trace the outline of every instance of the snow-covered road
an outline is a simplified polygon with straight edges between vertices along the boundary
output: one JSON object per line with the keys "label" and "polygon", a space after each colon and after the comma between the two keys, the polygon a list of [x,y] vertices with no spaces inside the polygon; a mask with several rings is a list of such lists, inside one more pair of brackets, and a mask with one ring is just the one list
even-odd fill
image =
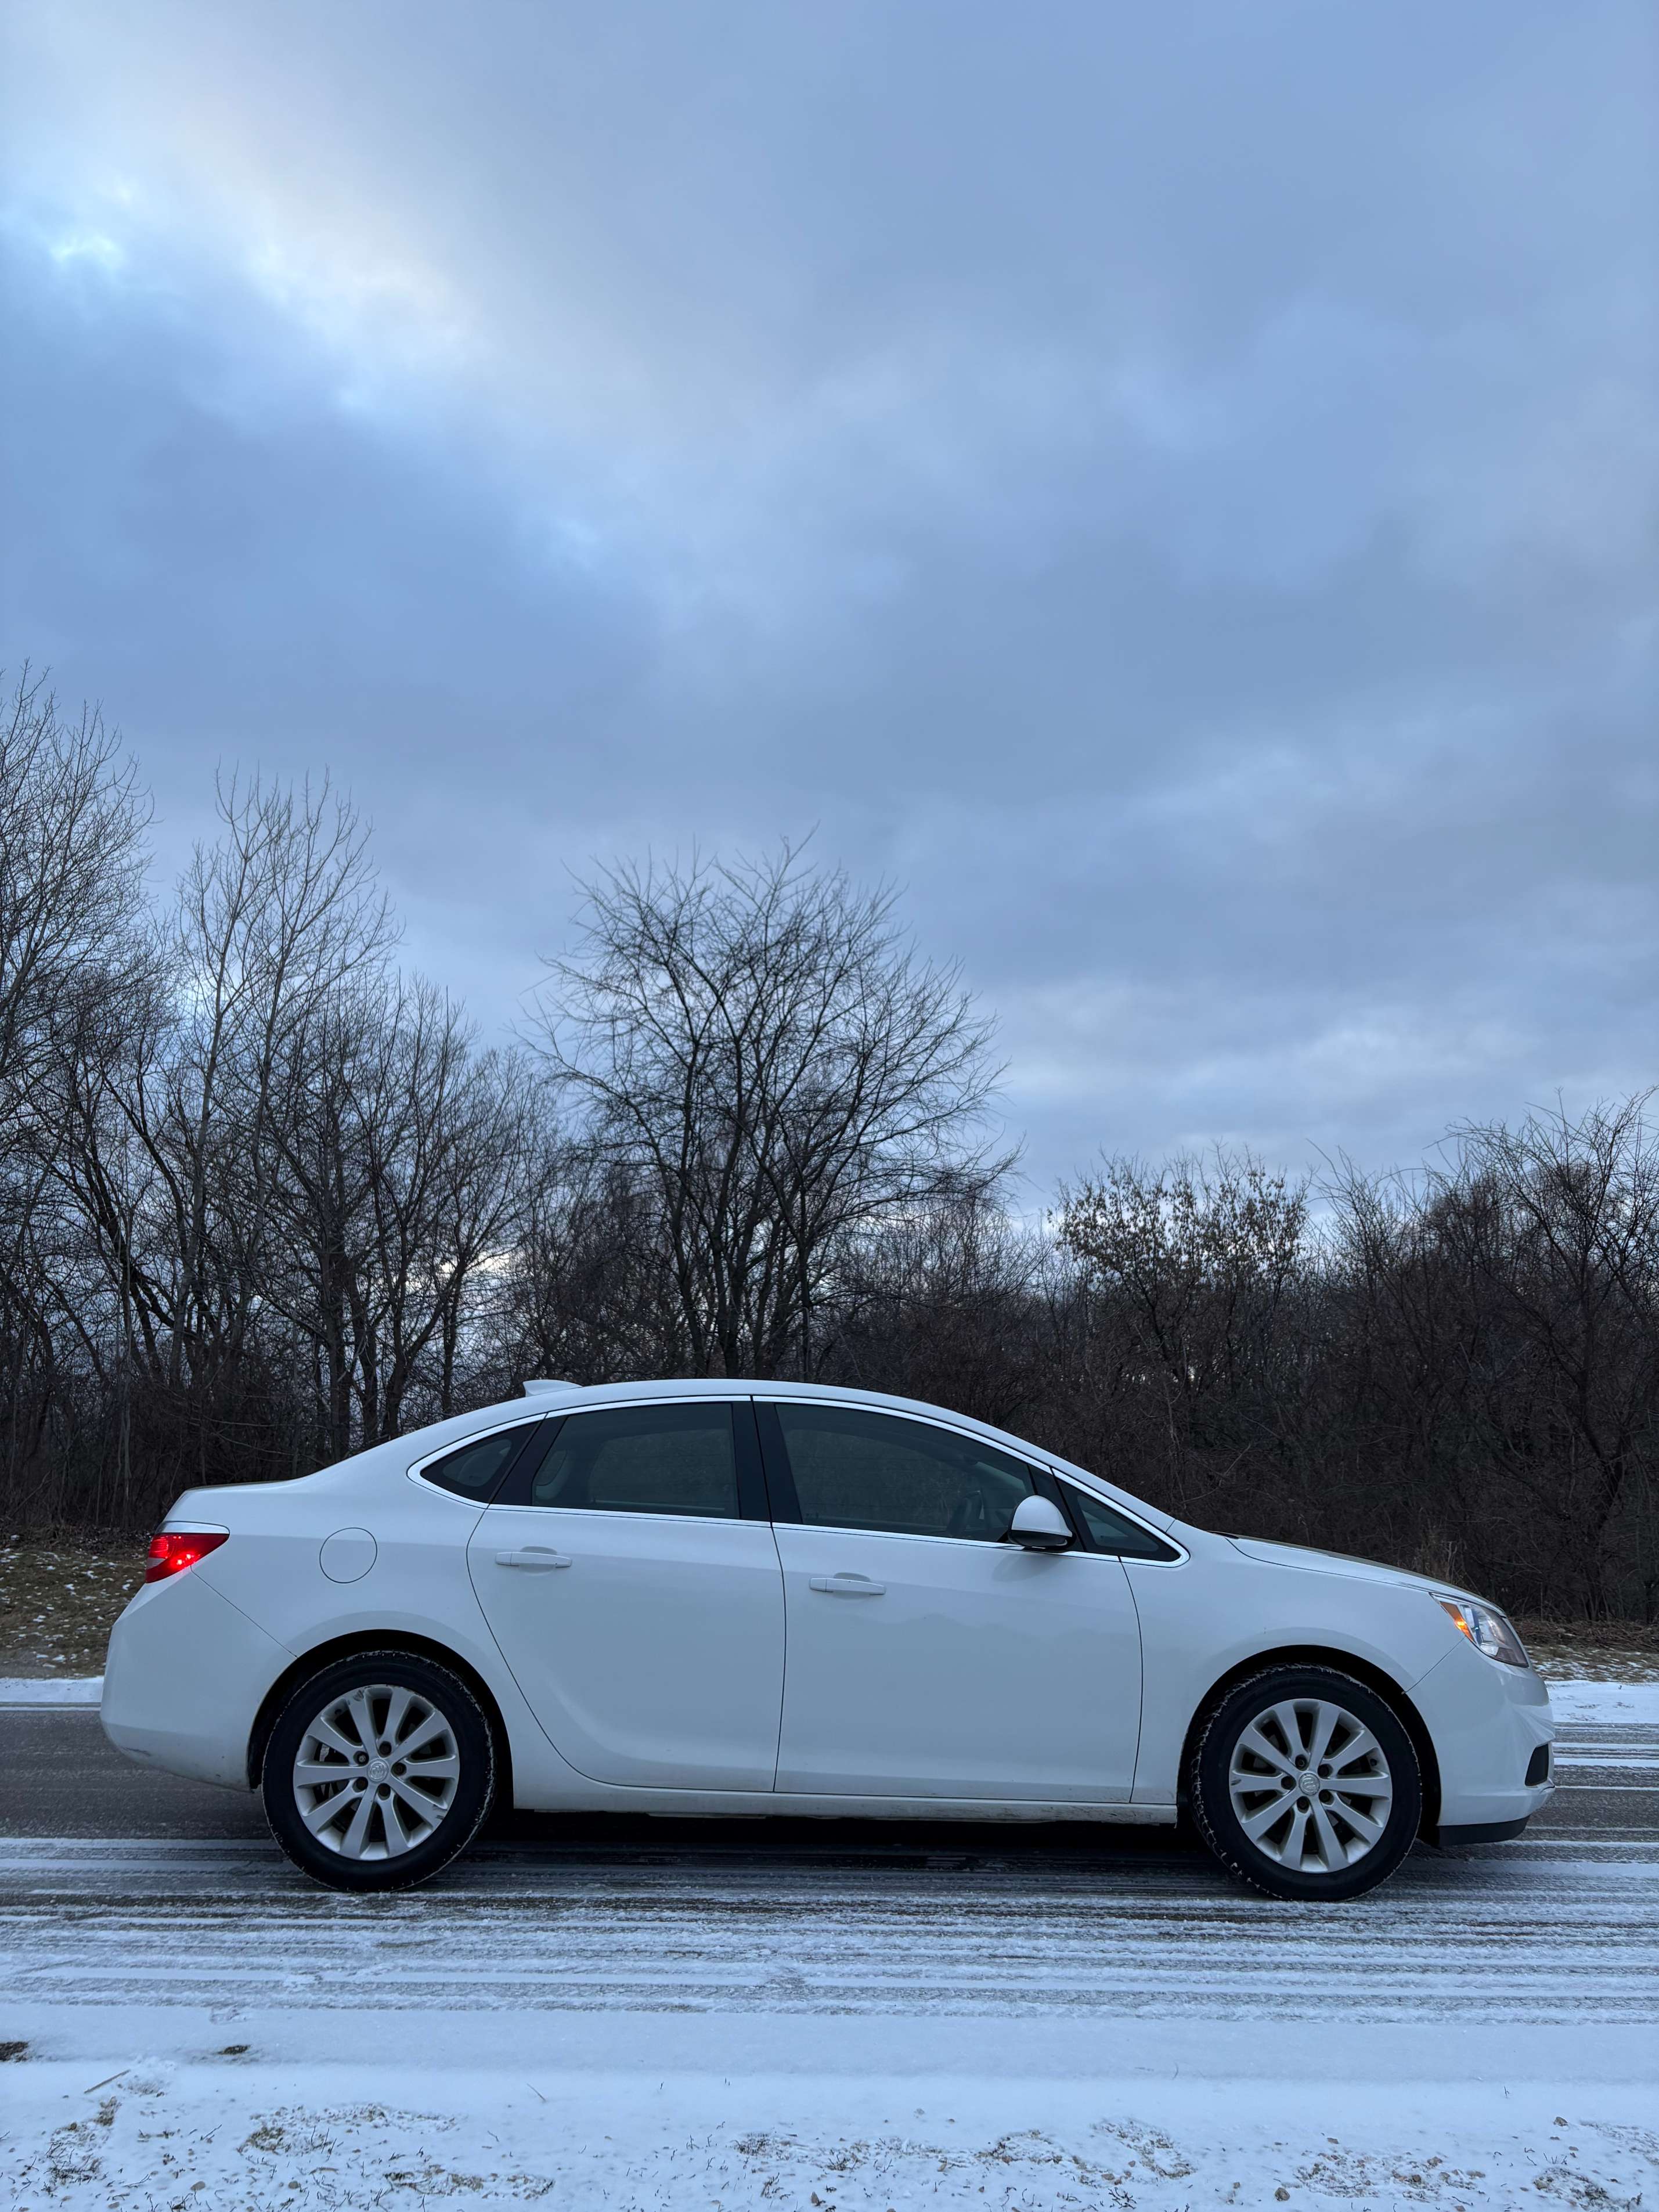
{"label": "snow-covered road", "polygon": [[663,1826],[663,1839],[498,1839],[410,1899],[346,1899],[309,1886],[258,1838],[0,1839],[0,2036],[27,2049],[3,2076],[14,2207],[274,2212],[462,2203],[853,2212],[927,2204],[1056,2212],[1237,2206],[1626,2206],[1659,2202],[1659,1724],[1651,1698],[1563,1701],[1558,1797],[1523,1841],[1448,1856],[1419,1851],[1385,1889],[1340,1909],[1294,1907],[1253,1897],[1157,1838],[855,1829]]}
{"label": "snow-covered road", "polygon": [[927,1831],[928,1849],[839,1848],[834,1830],[795,1824],[783,1848],[765,1831],[699,1850],[677,1823],[659,1848],[485,1844],[434,1886],[406,1898],[346,1899],[312,1886],[262,1840],[0,1839],[0,1970],[14,1997],[38,2002],[373,2008],[1034,2015],[1086,2013],[1159,2018],[1318,2019],[1338,1968],[1348,2019],[1613,2024],[1659,2020],[1659,1724],[1593,1719],[1565,1725],[1558,1758],[1563,1786],[1545,1819],[1522,1841],[1443,1856],[1420,1850],[1384,1889],[1341,1909],[1276,1904],[1237,1889],[1200,1856],[1139,1838],[1113,1851],[1080,1844],[1000,1849],[996,1830]]}
{"label": "snow-covered road", "polygon": [[1342,1909],[1282,1905],[1241,1893],[1194,1856],[1116,1862],[937,1854],[919,1863],[789,1863],[553,1865],[513,1846],[487,1846],[438,1888],[405,1899],[353,1900],[316,1891],[259,1844],[0,1844],[0,1968],[14,1996],[60,2002],[558,2010],[984,2014],[1099,2013],[1216,2018],[1317,2018],[1328,2008],[1336,1960],[1348,2018],[1606,2023],[1659,2018],[1659,1844],[1630,1840],[1613,1846],[1565,1837],[1454,1858],[1417,1854],[1385,1891]]}

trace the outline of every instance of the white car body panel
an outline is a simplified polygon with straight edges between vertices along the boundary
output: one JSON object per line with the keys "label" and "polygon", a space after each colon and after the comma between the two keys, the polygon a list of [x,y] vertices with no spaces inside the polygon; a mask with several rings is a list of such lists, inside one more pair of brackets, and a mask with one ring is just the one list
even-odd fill
{"label": "white car body panel", "polygon": [[295,1656],[193,1570],[163,1583],[141,1588],[115,1625],[108,1652],[100,1710],[105,1733],[116,1747],[142,1763],[221,1786],[247,1787],[247,1737],[252,1713]]}
{"label": "white car body panel", "polygon": [[[1141,1705],[1139,1635],[1121,1560],[1096,1555],[1028,1553],[1013,1547],[902,1534],[780,1524],[776,1530],[787,1606],[789,1656],[777,1784],[782,1790],[842,1796],[1122,1802],[1131,1796]],[[842,1582],[846,1593],[813,1587]]]}
{"label": "white car body panel", "polygon": [[[770,1791],[776,1774],[784,1673],[784,1604],[777,1547],[768,1522],[492,1504],[480,1516],[467,1550],[473,1586],[496,1642],[548,1737],[573,1769],[592,1782],[662,1789]],[[540,1553],[568,1566],[532,1566],[526,1556]],[[501,1551],[527,1563],[501,1564]]]}
{"label": "white car body panel", "polygon": [[[1144,1802],[1169,1802],[1176,1796],[1188,1724],[1212,1683],[1265,1650],[1318,1650],[1357,1659],[1407,1691],[1449,1650],[1445,1632],[1464,1643],[1440,1608],[1426,1597],[1402,1607],[1397,1583],[1371,1595],[1368,1579],[1310,1571],[1315,1553],[1298,1554],[1296,1566],[1243,1562],[1235,1540],[1194,1530],[1182,1530],[1189,1557],[1176,1568],[1135,1559],[1125,1563],[1140,1618],[1146,1687],[1141,1753],[1134,1792]],[[1471,1651],[1484,1668],[1495,1664]]]}
{"label": "white car body panel", "polygon": [[[1547,1695],[1538,1676],[1478,1652],[1433,1600],[1439,1585],[1383,1565],[1191,1529],[1108,1482],[980,1422],[879,1394],[787,1384],[678,1382],[551,1390],[460,1416],[295,1481],[188,1492],[163,1525],[225,1527],[230,1540],[184,1573],[140,1590],[112,1634],[102,1710],[110,1740],[138,1759],[204,1780],[247,1788],[274,1690],[345,1640],[434,1646],[469,1668],[495,1709],[511,1758],[514,1802],[526,1808],[1172,1821],[1189,1727],[1218,1681],[1258,1660],[1291,1651],[1351,1661],[1408,1699],[1437,1767],[1442,1828],[1519,1822],[1547,1800],[1553,1784],[1525,1785],[1527,1760],[1552,1735]],[[1166,1537],[1183,1554],[1170,1565],[1079,1551],[1042,1554],[959,1540],[737,1521],[477,1504],[431,1486],[420,1468],[460,1442],[549,1416],[678,1398],[829,1401],[944,1425],[1057,1474]],[[547,1544],[582,1564],[544,1573],[497,1568],[494,1552]],[[887,1583],[878,1599],[813,1592],[811,1581],[850,1573]],[[676,1577],[718,1577],[714,1604]]]}
{"label": "white car body panel", "polygon": [[1550,1796],[1553,1784],[1516,1793],[1516,1776],[1523,1776],[1537,1747],[1553,1742],[1553,1730],[1547,1687],[1536,1673],[1487,1661],[1460,1636],[1456,1646],[1412,1687],[1413,1701],[1435,1743],[1443,1784],[1439,1821],[1443,1827],[1475,1827],[1504,1823],[1519,1817],[1518,1798],[1529,1812]]}

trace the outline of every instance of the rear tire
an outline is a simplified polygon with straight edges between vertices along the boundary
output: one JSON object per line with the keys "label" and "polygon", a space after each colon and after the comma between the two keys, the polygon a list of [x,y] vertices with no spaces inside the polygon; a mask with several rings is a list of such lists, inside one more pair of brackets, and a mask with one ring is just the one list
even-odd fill
{"label": "rear tire", "polygon": [[301,1870],[332,1888],[361,1893],[405,1889],[430,1879],[469,1845],[489,1815],[496,1784],[492,1729],[474,1694],[459,1676],[434,1661],[400,1650],[360,1653],[324,1667],[295,1688],[272,1729],[263,1761],[263,1795],[267,1818],[279,1845]]}
{"label": "rear tire", "polygon": [[1197,1738],[1188,1763],[1188,1791],[1194,1823],[1209,1850],[1235,1877],[1279,1899],[1334,1902],[1362,1894],[1389,1878],[1411,1848],[1422,1815],[1422,1783],[1417,1755],[1407,1730],[1388,1702],[1367,1685],[1334,1668],[1310,1665],[1268,1668],[1238,1685],[1215,1708]]}

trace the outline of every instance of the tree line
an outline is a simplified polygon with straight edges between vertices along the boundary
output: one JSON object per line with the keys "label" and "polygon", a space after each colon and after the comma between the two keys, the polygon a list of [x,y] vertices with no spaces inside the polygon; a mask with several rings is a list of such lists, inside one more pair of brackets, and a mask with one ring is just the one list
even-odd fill
{"label": "tree line", "polygon": [[1152,1164],[1107,1155],[1033,1220],[994,1118],[993,1029],[951,969],[917,957],[891,897],[787,847],[760,860],[612,868],[586,884],[571,953],[552,964],[515,1040],[492,1046],[441,986],[404,970],[362,822],[338,793],[233,778],[217,788],[217,825],[167,898],[151,893],[146,800],[134,769],[95,713],[72,719],[26,676],[0,725],[0,1504],[12,1529],[143,1529],[190,1484],[292,1477],[450,1413],[513,1395],[526,1376],[757,1376],[850,1382],[937,1401],[1018,1431],[1200,1524],[1370,1554],[1480,1587],[1524,1613],[1653,1618],[1659,1608],[1659,1153],[1641,1099],[1461,1130],[1411,1174],[1376,1176],[1344,1162],[1316,1184],[1227,1150]]}

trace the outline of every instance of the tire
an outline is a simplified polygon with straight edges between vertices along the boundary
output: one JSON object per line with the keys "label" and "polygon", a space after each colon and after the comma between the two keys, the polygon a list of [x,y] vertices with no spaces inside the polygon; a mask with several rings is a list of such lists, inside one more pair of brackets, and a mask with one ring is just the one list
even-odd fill
{"label": "tire", "polygon": [[475,1694],[458,1675],[435,1662],[401,1650],[360,1653],[321,1668],[294,1690],[271,1731],[263,1760],[263,1795],[267,1818],[280,1847],[303,1871],[335,1889],[376,1893],[410,1887],[429,1880],[469,1845],[489,1815],[495,1790],[495,1746],[490,1727]]}
{"label": "tire", "polygon": [[1411,1736],[1393,1709],[1375,1690],[1337,1668],[1310,1665],[1270,1668],[1235,1686],[1210,1715],[1188,1756],[1188,1791],[1194,1823],[1210,1851],[1233,1876],[1276,1898],[1333,1902],[1365,1893],[1392,1875],[1415,1840],[1422,1813],[1422,1776]]}

